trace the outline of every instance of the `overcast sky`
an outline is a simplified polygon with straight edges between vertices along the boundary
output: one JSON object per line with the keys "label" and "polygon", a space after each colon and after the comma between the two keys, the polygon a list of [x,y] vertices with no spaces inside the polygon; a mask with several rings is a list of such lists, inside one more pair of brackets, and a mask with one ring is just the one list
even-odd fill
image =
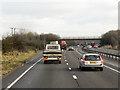
{"label": "overcast sky", "polygon": [[1,5],[0,12],[1,10],[0,17],[0,25],[1,23],[0,32],[0,36],[8,32],[11,32],[10,27],[20,28],[24,28],[30,31],[36,32],[40,34],[41,33],[53,33],[58,34],[62,37],[73,37],[92,36],[100,36],[100,35],[105,33],[110,30],[114,30],[118,28],[118,1],[120,0],[20,0],[17,2],[16,3],[17,0],[1,0],[0,7]]}

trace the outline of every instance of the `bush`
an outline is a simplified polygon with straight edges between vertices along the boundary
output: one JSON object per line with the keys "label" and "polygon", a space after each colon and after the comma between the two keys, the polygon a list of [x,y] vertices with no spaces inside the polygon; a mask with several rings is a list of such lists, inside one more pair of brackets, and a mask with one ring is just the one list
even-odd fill
{"label": "bush", "polygon": [[110,31],[106,33],[103,35],[102,34],[102,38],[101,42],[102,46],[107,45],[111,45],[114,49],[114,47],[118,47],[120,45],[118,41],[120,40],[120,36],[119,35],[120,31],[118,30],[116,30],[112,31],[114,30]]}
{"label": "bush", "polygon": [[27,33],[18,33],[14,35],[5,37],[2,41],[2,47],[3,53],[9,52],[11,51],[15,51],[26,52],[30,50],[40,50],[44,49],[45,44],[50,42],[51,41],[58,40],[60,37],[57,35],[49,33],[51,34],[42,34],[40,35],[36,33],[29,32]]}

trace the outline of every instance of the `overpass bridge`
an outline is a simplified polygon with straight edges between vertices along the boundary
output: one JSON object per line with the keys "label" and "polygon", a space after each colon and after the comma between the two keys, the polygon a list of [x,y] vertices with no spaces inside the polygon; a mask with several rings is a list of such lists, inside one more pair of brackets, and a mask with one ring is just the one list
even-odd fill
{"label": "overpass bridge", "polygon": [[63,40],[67,42],[67,43],[71,43],[80,44],[91,43],[100,44],[101,40],[101,37],[94,37],[90,38],[92,37],[85,38],[87,37],[83,37],[79,38],[62,38],[58,40],[61,41]]}

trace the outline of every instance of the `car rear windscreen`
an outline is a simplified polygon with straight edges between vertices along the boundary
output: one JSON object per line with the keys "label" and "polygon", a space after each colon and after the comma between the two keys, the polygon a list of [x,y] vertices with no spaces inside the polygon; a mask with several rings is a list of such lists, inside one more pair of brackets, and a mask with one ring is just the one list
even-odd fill
{"label": "car rear windscreen", "polygon": [[47,49],[58,49],[58,46],[48,46]]}
{"label": "car rear windscreen", "polygon": [[94,55],[87,55],[85,58],[86,61],[100,61],[100,56]]}

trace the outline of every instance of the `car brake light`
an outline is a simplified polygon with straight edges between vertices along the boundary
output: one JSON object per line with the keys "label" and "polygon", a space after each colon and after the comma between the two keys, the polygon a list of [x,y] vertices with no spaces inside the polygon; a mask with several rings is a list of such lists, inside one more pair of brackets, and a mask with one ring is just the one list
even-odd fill
{"label": "car brake light", "polygon": [[44,60],[48,60],[47,56],[46,58],[45,56]]}
{"label": "car brake light", "polygon": [[59,56],[57,59],[61,59]]}
{"label": "car brake light", "polygon": [[100,60],[102,60],[102,57],[100,55]]}
{"label": "car brake light", "polygon": [[82,63],[85,63],[85,60],[83,60]]}
{"label": "car brake light", "polygon": [[103,60],[101,60],[101,63],[103,63]]}
{"label": "car brake light", "polygon": [[102,57],[100,56],[101,63],[103,63]]}
{"label": "car brake light", "polygon": [[84,58],[82,62],[83,63],[85,63],[85,60],[86,56],[84,56]]}

